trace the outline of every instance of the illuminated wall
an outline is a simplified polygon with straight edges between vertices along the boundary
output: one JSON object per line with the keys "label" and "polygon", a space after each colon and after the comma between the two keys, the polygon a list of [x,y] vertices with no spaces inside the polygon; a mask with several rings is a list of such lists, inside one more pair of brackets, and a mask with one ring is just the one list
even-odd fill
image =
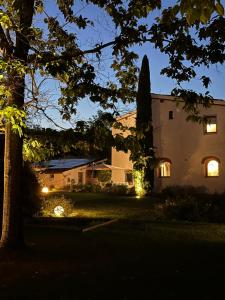
{"label": "illuminated wall", "polygon": [[[204,130],[208,127],[203,124],[195,123],[186,121],[187,115],[182,108],[183,101],[175,102],[173,97],[169,96],[153,94],[153,117],[154,139],[155,151],[158,158],[168,159],[171,163],[170,176],[162,177],[158,169],[156,171],[155,190],[159,191],[167,186],[176,185],[182,185],[205,186],[209,192],[223,192],[225,189],[225,124],[225,101],[215,100],[214,104],[207,110],[200,106],[201,116],[208,116],[211,121],[211,128],[214,123],[216,117],[216,130]],[[124,169],[132,167],[132,163],[129,159],[129,154],[117,151],[112,148],[112,165],[124,168]],[[219,162],[219,176],[207,176],[206,163],[202,163],[206,157],[218,158]],[[135,124],[135,112],[122,116],[120,120],[124,125],[129,124]],[[124,183],[124,173],[118,174],[113,171],[112,177],[113,183]],[[119,133],[118,129],[113,129],[114,134]]]}

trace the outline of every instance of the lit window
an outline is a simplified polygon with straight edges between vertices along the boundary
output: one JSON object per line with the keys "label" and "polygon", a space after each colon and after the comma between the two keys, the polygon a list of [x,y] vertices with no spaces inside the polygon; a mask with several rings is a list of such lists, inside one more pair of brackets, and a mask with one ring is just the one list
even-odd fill
{"label": "lit window", "polygon": [[216,133],[217,131],[217,123],[216,116],[208,116],[207,118],[206,116],[206,121],[204,130],[206,134],[207,133]]}
{"label": "lit window", "polygon": [[217,160],[213,159],[208,161],[207,160],[206,169],[206,173],[207,177],[212,177],[219,176],[219,162]]}
{"label": "lit window", "polygon": [[164,161],[160,163],[159,170],[159,176],[162,177],[170,177],[171,173],[171,163],[167,161]]}

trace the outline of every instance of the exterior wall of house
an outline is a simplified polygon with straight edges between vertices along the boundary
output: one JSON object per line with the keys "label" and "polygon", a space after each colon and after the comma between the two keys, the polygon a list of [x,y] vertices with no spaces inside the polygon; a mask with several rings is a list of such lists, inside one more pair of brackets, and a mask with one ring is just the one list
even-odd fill
{"label": "exterior wall of house", "polygon": [[39,173],[38,176],[40,182],[42,186],[45,186],[51,189],[63,189],[63,188],[72,184],[85,184],[87,180],[86,175],[86,167],[79,167],[81,168],[76,168],[64,171],[60,171],[62,172],[52,170],[51,172],[47,171],[44,173]]}
{"label": "exterior wall of house", "polygon": [[[225,102],[216,100],[210,108],[206,109],[202,107],[200,109],[202,115],[209,116],[216,116],[217,120],[217,133],[204,133],[203,124],[195,123],[190,121],[186,121],[187,115],[182,108],[183,104],[181,101],[177,102],[170,96],[153,95],[153,103],[152,107],[153,111],[154,142],[156,157],[171,160],[171,173],[170,177],[159,177],[159,170],[156,169],[155,191],[159,191],[167,186],[176,185],[182,185],[205,186],[210,193],[217,192],[222,193],[225,189]],[[112,165],[127,169],[132,167],[132,163],[129,159],[129,153],[117,152],[114,148],[112,151]],[[219,177],[206,177],[206,166],[203,160],[208,157],[218,158],[219,162]],[[131,113],[126,115],[119,120],[125,125],[135,124],[135,113]],[[112,177],[113,183],[122,183],[124,176],[113,171]],[[114,134],[120,133],[117,129],[113,129]],[[173,119],[168,118],[172,115]],[[128,132],[122,134],[128,134]]]}
{"label": "exterior wall of house", "polygon": [[[112,182],[118,184],[126,184],[126,178],[125,174],[126,170],[131,170],[133,169],[133,165],[131,160],[130,159],[130,152],[126,153],[122,151],[118,151],[114,148],[112,148],[112,165],[118,167],[122,168],[124,169],[117,170],[113,170],[112,173]],[[135,119],[136,115],[134,111],[123,116],[119,119],[119,122],[124,126],[131,127],[135,127]],[[112,131],[113,135],[119,134],[125,137],[129,135],[129,131],[124,131],[123,133],[120,129],[112,128]]]}

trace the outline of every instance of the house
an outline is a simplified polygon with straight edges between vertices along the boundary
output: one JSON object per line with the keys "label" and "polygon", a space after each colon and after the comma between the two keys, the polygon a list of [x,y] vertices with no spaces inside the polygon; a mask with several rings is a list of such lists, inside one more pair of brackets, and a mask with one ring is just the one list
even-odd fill
{"label": "house", "polygon": [[99,171],[112,171],[112,169],[120,169],[119,167],[115,167],[108,165],[104,163],[105,159],[85,158],[71,158],[69,159],[60,159],[52,160],[42,163],[34,165],[34,169],[38,175],[39,180],[42,186],[48,187],[50,189],[62,189],[68,186],[90,184],[99,184],[98,175],[97,177]]}
{"label": "house", "polygon": [[[182,109],[184,102],[180,99],[178,100],[171,96],[152,94],[152,107],[155,155],[160,161],[155,171],[155,191],[160,192],[164,187],[175,185],[182,185],[203,186],[207,188],[208,192],[212,193],[216,192],[221,193],[225,191],[225,101],[217,100],[207,109],[199,105],[200,114],[207,119],[205,124],[187,121],[187,113]],[[112,165],[122,168],[116,170],[112,170],[112,182],[116,184],[132,184],[130,172],[128,170],[134,168],[129,158],[131,154],[116,150],[114,147],[112,150]],[[119,122],[128,127],[135,127],[136,112],[134,111],[117,118]],[[113,134],[122,134],[124,137],[130,133],[128,131],[122,132],[118,128],[113,128]]]}

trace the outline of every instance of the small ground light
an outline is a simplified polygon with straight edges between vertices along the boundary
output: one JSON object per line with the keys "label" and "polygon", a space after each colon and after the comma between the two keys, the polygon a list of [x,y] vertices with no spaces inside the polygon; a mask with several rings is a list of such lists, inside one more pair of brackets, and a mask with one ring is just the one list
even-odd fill
{"label": "small ground light", "polygon": [[54,212],[55,216],[60,217],[62,217],[64,214],[64,208],[61,206],[57,206],[54,208]]}
{"label": "small ground light", "polygon": [[47,194],[49,191],[48,187],[43,187],[42,189],[42,193]]}

